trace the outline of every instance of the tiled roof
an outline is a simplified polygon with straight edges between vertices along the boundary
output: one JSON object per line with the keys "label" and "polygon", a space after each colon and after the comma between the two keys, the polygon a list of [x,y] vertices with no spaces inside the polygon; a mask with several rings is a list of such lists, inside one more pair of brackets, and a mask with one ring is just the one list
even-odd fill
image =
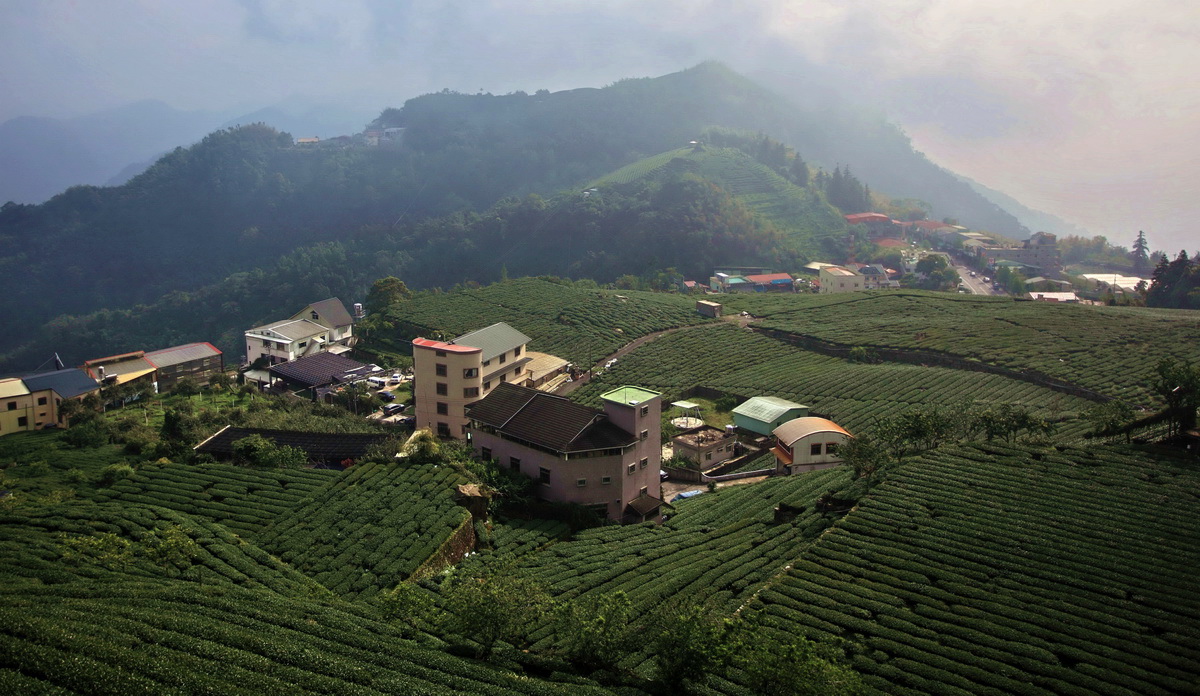
{"label": "tiled roof", "polygon": [[309,307],[312,311],[316,311],[323,322],[327,322],[330,328],[347,326],[353,323],[353,319],[345,307],[341,300],[335,297],[313,303]]}
{"label": "tiled roof", "polygon": [[24,377],[23,380],[28,388],[32,391],[38,391],[46,389],[53,389],[61,398],[72,398],[99,389],[99,385],[81,369],[70,368],[41,374]]}
{"label": "tiled roof", "polygon": [[146,359],[150,361],[155,367],[164,367],[220,355],[223,353],[208,342],[202,342],[183,345],[150,352],[145,354]]}
{"label": "tiled roof", "polygon": [[482,360],[487,361],[527,343],[532,339],[505,323],[500,322],[484,328],[465,334],[450,342],[460,346],[468,346],[480,348],[482,352]]}
{"label": "tiled roof", "polygon": [[281,446],[291,446],[304,450],[310,460],[333,461],[362,458],[370,447],[388,439],[389,435],[372,433],[323,433],[235,427],[228,426],[193,448],[198,452],[224,456],[232,455],[234,442],[256,434]]}
{"label": "tiled roof", "polygon": [[339,354],[323,352],[308,356],[302,357],[293,361],[273,366],[269,369],[270,373],[289,381],[310,386],[320,386],[346,380],[341,379],[348,373],[358,372],[360,377],[364,376],[370,366]]}
{"label": "tiled roof", "polygon": [[556,396],[503,382],[481,400],[468,407],[468,418],[495,428],[512,437],[560,452],[572,452],[623,447],[635,443],[637,438],[609,422],[603,412],[574,403],[564,397]]}
{"label": "tiled roof", "polygon": [[657,510],[665,503],[661,500],[643,493],[627,503],[627,508],[638,516],[643,517]]}

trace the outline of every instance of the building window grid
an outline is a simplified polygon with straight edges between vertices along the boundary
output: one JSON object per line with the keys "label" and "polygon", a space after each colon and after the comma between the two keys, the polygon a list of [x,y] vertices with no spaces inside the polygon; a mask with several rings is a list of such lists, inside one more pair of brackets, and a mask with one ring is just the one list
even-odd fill
{"label": "building window grid", "polygon": [[435,375],[438,376],[443,377],[447,376],[448,372],[446,364],[437,363],[435,366]]}

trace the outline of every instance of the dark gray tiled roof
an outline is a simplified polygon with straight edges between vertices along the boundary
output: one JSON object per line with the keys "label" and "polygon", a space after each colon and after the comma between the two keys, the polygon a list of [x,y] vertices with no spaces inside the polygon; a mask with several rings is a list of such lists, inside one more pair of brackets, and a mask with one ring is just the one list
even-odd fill
{"label": "dark gray tiled roof", "polygon": [[367,376],[370,366],[339,354],[323,352],[308,356],[302,357],[290,362],[269,367],[270,373],[291,382],[312,386],[320,386],[342,381],[346,373],[359,372],[359,378]]}
{"label": "dark gray tiled roof", "polygon": [[486,361],[496,357],[517,347],[528,343],[532,339],[505,323],[501,322],[463,335],[450,342],[456,345],[476,347],[482,350],[482,360]]}
{"label": "dark gray tiled roof", "polygon": [[61,398],[71,398],[99,389],[99,384],[82,370],[75,368],[71,368],[24,377],[25,386],[32,391],[38,391],[46,389],[53,389]]}
{"label": "dark gray tiled roof", "polygon": [[503,382],[481,400],[468,407],[468,418],[493,427],[510,436],[560,452],[572,452],[623,447],[637,442],[637,437],[612,424],[603,412],[580,405],[562,397]]}

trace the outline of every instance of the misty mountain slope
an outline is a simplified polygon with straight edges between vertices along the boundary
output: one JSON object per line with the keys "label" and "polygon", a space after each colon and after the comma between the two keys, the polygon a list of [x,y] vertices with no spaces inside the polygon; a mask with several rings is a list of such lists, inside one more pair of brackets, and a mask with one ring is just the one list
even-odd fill
{"label": "misty mountain slope", "polygon": [[[1049,213],[1030,208],[1011,196],[1000,191],[986,186],[968,177],[956,174],[955,176],[965,182],[987,199],[1014,215],[1029,232],[1042,231],[1053,233],[1061,238],[1071,235],[1091,238],[1093,236],[1088,230]],[[1026,234],[1019,238],[1026,238]]]}

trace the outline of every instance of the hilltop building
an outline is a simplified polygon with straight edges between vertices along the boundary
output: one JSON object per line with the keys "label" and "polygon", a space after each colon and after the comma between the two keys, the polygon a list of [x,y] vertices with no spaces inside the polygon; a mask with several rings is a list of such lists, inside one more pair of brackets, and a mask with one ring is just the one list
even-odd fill
{"label": "hilltop building", "polygon": [[18,432],[54,427],[68,427],[69,422],[60,410],[62,402],[69,399],[82,400],[87,394],[97,391],[101,386],[81,369],[69,368],[25,377],[0,380],[0,436]]}
{"label": "hilltop building", "polygon": [[763,436],[769,436],[775,428],[789,420],[810,415],[808,406],[773,396],[752,397],[732,410],[734,424],[740,429]]}
{"label": "hilltop building", "polygon": [[289,318],[252,328],[245,332],[246,362],[252,365],[261,360],[267,366],[288,362],[303,356],[324,352],[340,353],[349,351],[354,342],[352,317],[338,298],[331,298],[309,305]]}
{"label": "hilltop building", "polygon": [[526,368],[531,359],[526,350],[529,337],[505,323],[497,323],[448,341],[419,338],[413,339],[414,399],[416,427],[429,429],[442,437],[464,438],[468,427],[467,405],[486,397],[495,387],[505,383],[524,384],[527,378]]}
{"label": "hilltop building", "polygon": [[189,378],[201,385],[207,385],[212,376],[224,371],[223,353],[209,342],[199,342],[149,352],[143,357],[156,368],[155,379],[156,387],[159,392],[170,391],[181,378]]}
{"label": "hilltop building", "polygon": [[851,437],[849,432],[831,420],[817,417],[801,417],[785,422],[774,430],[775,446],[771,449],[776,458],[776,473],[789,474],[833,467],[842,462],[837,449]]}
{"label": "hilltop building", "polygon": [[862,275],[848,268],[841,266],[826,266],[819,269],[820,294],[827,294],[859,291],[865,289],[865,280]]}
{"label": "hilltop building", "polygon": [[563,397],[508,383],[500,383],[485,397],[467,407],[469,441],[480,458],[491,459],[538,482],[538,495],[542,500],[581,504],[612,520],[635,522],[658,519],[661,504],[660,458],[661,394],[629,385],[602,394],[603,410],[588,408]]}

